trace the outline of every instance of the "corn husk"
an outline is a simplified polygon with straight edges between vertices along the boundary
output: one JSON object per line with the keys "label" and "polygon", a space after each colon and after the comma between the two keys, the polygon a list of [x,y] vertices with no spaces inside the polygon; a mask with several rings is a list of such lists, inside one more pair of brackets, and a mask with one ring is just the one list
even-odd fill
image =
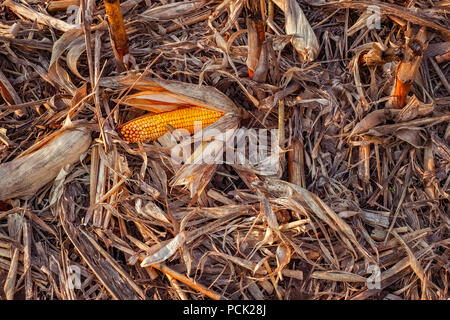
{"label": "corn husk", "polygon": [[[234,103],[225,95],[215,88],[176,81],[144,77],[139,77],[136,75],[131,75],[119,80],[119,83],[126,86],[132,86],[140,92],[131,96],[134,99],[139,99],[148,100],[148,105],[154,105],[156,101],[147,98],[150,91],[166,94],[166,99],[163,99],[163,95],[160,95],[157,105],[175,104],[196,106],[219,111],[226,113],[237,113],[238,109]],[[155,111],[161,112],[166,110],[162,110],[157,107]],[[178,99],[178,103],[171,99]],[[136,107],[146,109],[142,106],[136,106]],[[129,102],[126,98],[122,101]]]}
{"label": "corn husk", "polygon": [[35,146],[24,155],[9,162],[0,165],[0,200],[4,200],[12,198],[20,198],[33,195],[42,187],[56,178],[59,172],[68,165],[71,165],[79,161],[81,156],[88,150],[91,142],[90,130],[82,127],[81,128],[71,129],[67,128],[54,134]]}
{"label": "corn husk", "polygon": [[311,62],[316,58],[319,50],[319,44],[317,38],[306,17],[296,0],[274,0],[273,2],[284,12],[286,20],[285,25],[285,30],[287,35],[293,35],[291,42],[293,46],[298,53],[301,60],[305,62]]}

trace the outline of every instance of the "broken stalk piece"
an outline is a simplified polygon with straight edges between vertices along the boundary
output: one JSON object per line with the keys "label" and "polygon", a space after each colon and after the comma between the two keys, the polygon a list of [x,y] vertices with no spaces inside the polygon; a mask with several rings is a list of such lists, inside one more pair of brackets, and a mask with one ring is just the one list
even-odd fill
{"label": "broken stalk piece", "polygon": [[302,138],[301,125],[300,121],[302,114],[301,110],[297,106],[294,110],[291,120],[292,135],[288,153],[288,181],[297,185],[303,188],[307,187],[306,186],[306,181],[304,168],[305,162],[304,151],[304,147],[302,142]]}
{"label": "broken stalk piece", "polygon": [[65,11],[71,6],[77,6],[77,8],[80,4],[80,0],[56,0],[54,1],[50,1],[48,5],[47,10],[49,12]]}
{"label": "broken stalk piece", "polygon": [[107,15],[111,30],[111,37],[113,44],[113,49],[118,65],[122,67],[122,70],[128,63],[126,58],[129,53],[129,47],[127,35],[125,29],[121,10],[120,5],[120,0],[104,0],[105,9]]}
{"label": "broken stalk piece", "polygon": [[399,63],[396,69],[396,76],[393,91],[387,105],[390,107],[401,108],[406,104],[407,96],[422,62],[423,54],[427,46],[427,37],[426,30],[423,26],[416,35],[410,39],[407,39],[403,54],[403,58]]}
{"label": "broken stalk piece", "polygon": [[248,41],[248,48],[247,63],[249,78],[252,79],[254,73],[258,66],[263,44],[265,37],[265,25],[264,16],[263,12],[265,11],[264,7],[264,3],[260,1],[249,1],[247,9],[248,9],[247,19]]}

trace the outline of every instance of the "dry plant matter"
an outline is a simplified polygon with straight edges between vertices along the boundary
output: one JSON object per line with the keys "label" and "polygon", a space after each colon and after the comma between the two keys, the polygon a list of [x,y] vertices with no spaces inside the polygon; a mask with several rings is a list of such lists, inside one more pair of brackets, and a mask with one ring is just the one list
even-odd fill
{"label": "dry plant matter", "polygon": [[[449,299],[450,155],[449,6],[441,1],[398,1],[196,0],[174,1],[0,0],[0,298],[12,299]],[[124,124],[142,116],[171,112],[180,108],[206,108],[222,116],[198,135],[177,137],[179,143],[192,152],[177,163],[170,161],[176,142],[167,135],[130,144],[121,133]],[[226,132],[226,142],[241,134],[240,128],[277,129],[277,152],[255,163],[205,163],[199,160],[206,155],[220,156],[226,151],[222,142],[214,138],[214,131]],[[176,124],[169,121],[160,126],[161,133],[174,131]],[[275,158],[279,171],[269,166]]]}

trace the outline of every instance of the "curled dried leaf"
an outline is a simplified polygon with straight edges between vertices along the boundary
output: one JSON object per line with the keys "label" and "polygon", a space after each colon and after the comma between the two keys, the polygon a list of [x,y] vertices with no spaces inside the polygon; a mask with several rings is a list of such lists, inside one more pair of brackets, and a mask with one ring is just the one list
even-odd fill
{"label": "curled dried leaf", "polygon": [[76,93],[76,86],[72,82],[68,73],[60,66],[58,61],[66,49],[74,43],[76,47],[81,45],[79,40],[82,35],[82,30],[78,28],[79,29],[72,29],[64,33],[53,45],[52,54],[48,71],[48,79],[59,86],[64,89],[69,93],[73,95]]}
{"label": "curled dried leaf", "polygon": [[303,11],[296,0],[274,0],[274,2],[285,14],[286,21],[285,26],[286,34],[294,36],[290,41],[298,53],[302,61],[310,62],[316,59],[319,49],[319,44],[317,38],[306,17]]}
{"label": "curled dried leaf", "polygon": [[157,206],[154,202],[150,201],[148,202],[147,202],[143,208],[143,214],[144,214],[164,223],[170,224],[170,222],[163,210]]}
{"label": "curled dried leaf", "polygon": [[291,249],[286,245],[282,243],[277,248],[276,252],[277,268],[275,271],[278,272],[282,270],[290,261],[291,257]]}
{"label": "curled dried leaf", "polygon": [[141,267],[147,267],[159,263],[163,262],[171,257],[181,246],[185,240],[185,233],[181,232],[161,248],[154,253],[145,257],[141,263]]}
{"label": "curled dried leaf", "polygon": [[372,112],[366,115],[361,121],[356,124],[349,136],[351,137],[360,133],[366,132],[367,131],[375,127],[380,124],[385,123],[385,122],[388,118],[390,115],[389,111],[385,109],[380,109]]}

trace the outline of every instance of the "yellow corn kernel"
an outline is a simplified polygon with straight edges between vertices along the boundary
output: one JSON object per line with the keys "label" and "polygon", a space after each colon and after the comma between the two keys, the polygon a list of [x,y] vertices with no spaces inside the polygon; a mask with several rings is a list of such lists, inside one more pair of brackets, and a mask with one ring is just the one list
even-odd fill
{"label": "yellow corn kernel", "polygon": [[186,129],[192,134],[194,131],[194,121],[201,121],[202,129],[217,121],[223,114],[222,112],[196,107],[187,107],[171,111],[146,116],[132,120],[122,126],[121,133],[124,140],[130,143],[140,142],[145,140],[154,141],[166,133],[167,133],[169,127],[176,129]]}

